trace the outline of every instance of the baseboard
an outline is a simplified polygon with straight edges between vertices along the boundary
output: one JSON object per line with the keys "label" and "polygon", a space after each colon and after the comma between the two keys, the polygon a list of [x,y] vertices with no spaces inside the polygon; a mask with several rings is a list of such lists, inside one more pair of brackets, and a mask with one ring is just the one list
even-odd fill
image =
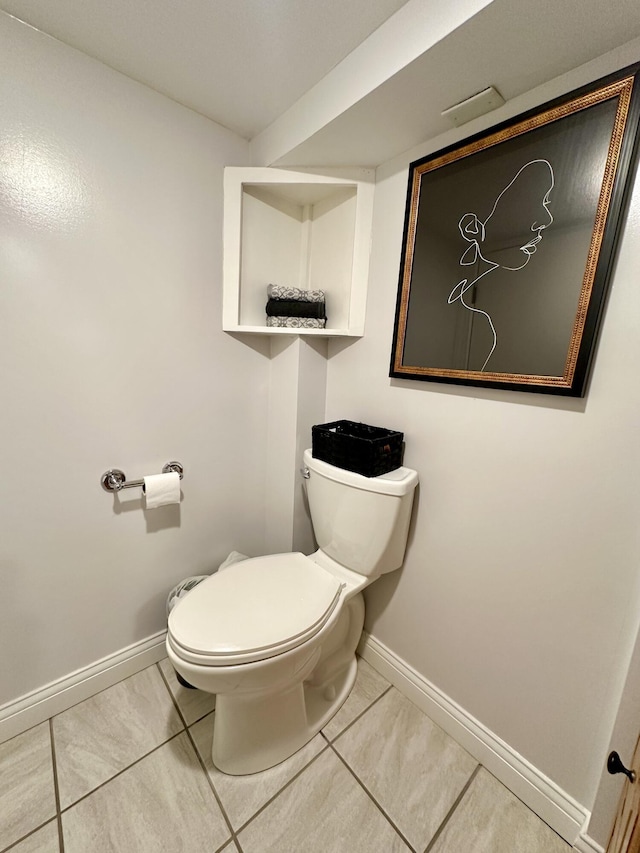
{"label": "baseboard", "polygon": [[605,849],[587,835],[582,832],[574,844],[573,849],[577,853],[605,853]]}
{"label": "baseboard", "polygon": [[[358,649],[362,657],[473,756],[480,763],[570,844],[577,853],[605,853],[604,849],[586,834],[590,813],[541,772],[374,637],[365,633]],[[11,738],[153,664],[165,657],[165,640],[166,632],[162,631],[5,705],[0,708],[0,743]]]}
{"label": "baseboard", "polygon": [[68,675],[1,707],[0,712],[0,739],[1,743],[59,713],[149,666],[165,657],[165,640],[166,632],[162,631]]}
{"label": "baseboard", "polygon": [[434,685],[418,673],[377,639],[365,633],[360,644],[359,651],[363,658],[438,725],[563,838],[572,845],[579,841],[584,845],[574,849],[588,853],[600,853],[601,848],[593,844],[584,833],[590,816],[589,811],[577,802],[547,777]]}

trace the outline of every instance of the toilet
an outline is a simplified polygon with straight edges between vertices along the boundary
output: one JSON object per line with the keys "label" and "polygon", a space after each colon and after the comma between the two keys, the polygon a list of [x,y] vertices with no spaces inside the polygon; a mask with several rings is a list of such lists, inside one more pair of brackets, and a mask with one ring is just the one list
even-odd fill
{"label": "toilet", "polygon": [[403,564],[414,493],[419,478],[415,471],[402,467],[381,476],[368,478],[320,461],[307,449],[303,457],[309,507],[318,550],[309,556],[298,553],[277,554],[247,559],[215,574],[199,584],[173,608],[168,620],[167,654],[177,673],[192,686],[217,695],[212,752],[213,764],[225,774],[240,775],[260,772],[287,759],[320,731],[346,700],[356,678],[356,651],[364,623],[363,589],[383,574],[397,569]]}

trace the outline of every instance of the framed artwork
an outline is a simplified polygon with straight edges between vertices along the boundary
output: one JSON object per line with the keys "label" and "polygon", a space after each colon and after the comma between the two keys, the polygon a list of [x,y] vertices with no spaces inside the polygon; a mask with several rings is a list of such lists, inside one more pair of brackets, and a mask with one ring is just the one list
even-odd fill
{"label": "framed artwork", "polygon": [[577,396],[585,393],[623,215],[637,155],[640,116],[639,65],[410,164],[405,223],[390,375],[394,377]]}

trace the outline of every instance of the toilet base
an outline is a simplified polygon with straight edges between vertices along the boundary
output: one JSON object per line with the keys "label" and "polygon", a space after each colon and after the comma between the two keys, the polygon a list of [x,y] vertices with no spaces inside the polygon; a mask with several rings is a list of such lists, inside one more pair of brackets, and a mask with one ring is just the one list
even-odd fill
{"label": "toilet base", "polygon": [[355,683],[357,668],[355,652],[361,635],[364,622],[364,600],[360,592],[346,602],[337,620],[313,652],[299,663],[298,675],[286,688],[271,692],[221,692],[217,694],[212,753],[213,764],[228,775],[243,775],[259,772],[286,760],[315,736],[342,707]]}
{"label": "toilet base", "polygon": [[268,659],[246,664],[212,667],[191,663],[177,656],[168,635],[166,652],[173,666],[187,682],[204,691],[216,694],[216,707],[212,751],[213,764],[221,771],[230,775],[246,775],[260,772],[287,759],[314,737],[338,711],[348,697],[356,679],[357,667],[355,654],[364,623],[364,599],[359,592],[348,599],[317,635],[300,646]]}
{"label": "toilet base", "polygon": [[213,764],[221,771],[230,775],[246,775],[260,772],[284,761],[300,749],[322,729],[346,701],[355,681],[357,670],[355,654],[351,661],[325,683],[317,686],[307,683],[294,684],[289,690],[271,695],[256,697],[244,694],[217,694],[212,753]]}

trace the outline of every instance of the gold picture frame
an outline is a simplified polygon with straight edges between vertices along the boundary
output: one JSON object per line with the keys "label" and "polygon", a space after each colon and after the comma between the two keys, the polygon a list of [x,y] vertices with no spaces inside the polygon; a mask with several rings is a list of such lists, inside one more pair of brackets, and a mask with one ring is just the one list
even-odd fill
{"label": "gold picture frame", "polygon": [[410,164],[404,233],[390,372],[392,377],[575,396],[585,393],[630,181],[637,156],[640,114],[638,65],[481,134]]}

